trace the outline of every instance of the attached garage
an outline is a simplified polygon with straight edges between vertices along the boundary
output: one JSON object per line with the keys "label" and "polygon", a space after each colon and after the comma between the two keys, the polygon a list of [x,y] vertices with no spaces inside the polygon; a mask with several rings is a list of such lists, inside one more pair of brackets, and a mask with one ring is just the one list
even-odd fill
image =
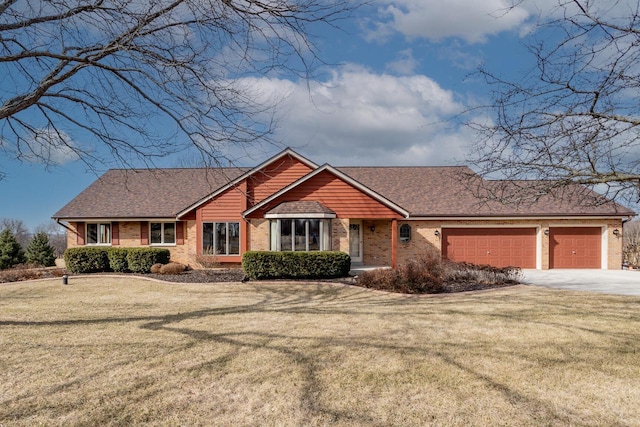
{"label": "attached garage", "polygon": [[549,234],[550,268],[602,268],[602,229],[599,227],[551,227]]}
{"label": "attached garage", "polygon": [[466,262],[483,265],[490,265],[498,267],[514,266],[524,268],[536,268],[536,228],[442,228],[442,257],[457,262]]}

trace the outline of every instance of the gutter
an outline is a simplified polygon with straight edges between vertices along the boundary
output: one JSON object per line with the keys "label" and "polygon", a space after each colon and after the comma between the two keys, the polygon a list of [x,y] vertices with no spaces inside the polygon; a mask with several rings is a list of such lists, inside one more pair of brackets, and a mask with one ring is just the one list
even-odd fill
{"label": "gutter", "polygon": [[74,232],[76,231],[74,230],[73,230],[66,225],[61,222],[59,218],[52,218],[57,224],[69,231]]}

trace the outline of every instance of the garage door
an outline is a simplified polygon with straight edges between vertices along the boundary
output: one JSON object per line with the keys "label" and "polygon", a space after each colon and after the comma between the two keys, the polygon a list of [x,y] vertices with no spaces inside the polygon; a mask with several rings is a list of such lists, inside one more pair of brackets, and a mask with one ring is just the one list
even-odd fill
{"label": "garage door", "polygon": [[443,228],[442,233],[442,253],[444,258],[458,262],[466,262],[484,265],[490,265],[498,267],[515,266],[523,268],[536,268],[536,228],[504,228],[500,229],[486,228],[469,229],[465,228]]}
{"label": "garage door", "polygon": [[550,268],[601,268],[601,251],[602,233],[600,227],[552,227],[549,234],[550,242]]}

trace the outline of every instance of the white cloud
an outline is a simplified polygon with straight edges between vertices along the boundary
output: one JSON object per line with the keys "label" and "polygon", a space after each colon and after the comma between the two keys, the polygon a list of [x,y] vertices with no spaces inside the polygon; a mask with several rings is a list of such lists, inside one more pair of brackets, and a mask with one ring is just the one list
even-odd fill
{"label": "white cloud", "polygon": [[[558,0],[446,0],[375,0],[378,7],[378,21],[369,25],[373,28],[367,35],[368,40],[383,40],[395,33],[399,33],[410,39],[422,38],[432,41],[439,41],[449,38],[459,38],[471,43],[482,43],[490,36],[506,31],[516,31],[521,37],[529,34],[536,29],[536,19],[543,21],[581,13],[578,6],[572,2],[565,2]],[[582,2],[582,7],[587,7],[593,14],[605,16],[609,19],[617,20],[622,24],[628,25],[628,18],[637,5],[635,0],[621,0],[613,2]]]}
{"label": "white cloud", "polygon": [[38,129],[36,133],[20,144],[20,152],[19,157],[37,163],[45,163],[51,165],[62,165],[79,159],[78,154],[75,148],[76,146],[69,135],[63,132],[47,128]]}
{"label": "white cloud", "polygon": [[513,6],[511,0],[450,0],[446,1],[436,0],[377,0],[380,5],[379,14],[382,21],[377,24],[375,30],[369,35],[370,39],[385,38],[393,31],[401,33],[410,39],[423,38],[433,41],[439,41],[446,38],[461,38],[471,43],[484,42],[489,35],[497,34],[503,31],[512,30],[520,28],[530,16],[530,12],[521,4]]}
{"label": "white cloud", "polygon": [[416,60],[413,56],[412,49],[406,49],[399,52],[398,57],[396,60],[386,64],[386,69],[397,74],[402,75],[410,75],[414,73],[414,71],[418,64]]}
{"label": "white cloud", "polygon": [[452,92],[442,89],[434,80],[422,75],[398,77],[384,74],[375,74],[364,68],[351,65],[334,71],[330,79],[323,83],[312,82],[309,89],[306,83],[295,83],[288,80],[257,78],[247,81],[263,98],[279,94],[284,97],[279,106],[279,139],[283,144],[296,148],[317,162],[328,162],[335,165],[434,165],[451,164],[456,159],[463,160],[466,144],[470,141],[468,131],[458,127],[447,119],[464,109]]}

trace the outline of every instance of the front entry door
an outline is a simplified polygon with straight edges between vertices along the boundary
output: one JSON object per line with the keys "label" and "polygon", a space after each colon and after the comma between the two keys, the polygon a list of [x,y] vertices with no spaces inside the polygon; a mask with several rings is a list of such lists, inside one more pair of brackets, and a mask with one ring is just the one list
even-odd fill
{"label": "front entry door", "polygon": [[362,225],[361,221],[350,222],[349,229],[349,254],[351,258],[352,263],[363,263],[363,246]]}

